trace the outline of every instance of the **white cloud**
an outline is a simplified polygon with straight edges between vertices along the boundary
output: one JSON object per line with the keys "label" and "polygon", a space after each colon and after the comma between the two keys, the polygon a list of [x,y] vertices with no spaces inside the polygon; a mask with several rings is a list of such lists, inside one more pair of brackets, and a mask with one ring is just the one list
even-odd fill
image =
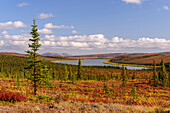
{"label": "white cloud", "polygon": [[62,37],[63,36],[59,37],[58,37],[54,35],[45,35],[45,36],[42,41],[43,44],[43,41],[48,41],[53,42],[53,46],[55,42],[55,47],[64,47],[70,49],[68,48],[73,49],[74,47],[74,49],[78,48],[76,49],[85,49],[92,50],[94,48],[100,48],[105,47],[105,43],[108,42],[108,39],[105,38],[103,34],[97,34],[95,35],[88,35],[90,36],[85,35],[81,36],[81,35],[70,36]]}
{"label": "white cloud", "polygon": [[22,3],[18,4],[18,7],[21,7],[29,5],[28,3]]}
{"label": "white cloud", "polygon": [[8,34],[3,37],[8,40],[19,41],[29,41],[29,40],[31,37],[32,36],[28,34],[14,35],[8,35]]}
{"label": "white cloud", "polygon": [[68,26],[60,25],[62,26],[54,25],[52,23],[48,23],[43,26],[46,28],[54,28],[63,29],[61,28],[68,29],[73,29],[75,27],[73,26]]}
{"label": "white cloud", "polygon": [[2,33],[3,35],[7,35],[9,33],[7,31],[3,31]]}
{"label": "white cloud", "polygon": [[169,7],[167,6],[163,6],[164,10],[169,10]]}
{"label": "white cloud", "polygon": [[38,17],[41,19],[50,18],[50,17],[54,17],[52,13],[47,14],[45,13],[40,13]]}
{"label": "white cloud", "polygon": [[113,48],[121,50],[132,50],[132,49],[137,51],[139,49],[156,49],[154,50],[161,49],[168,49],[170,46],[170,40],[163,39],[157,38],[148,38],[142,37],[144,38],[140,38],[137,40],[125,39],[117,37],[114,37],[110,43],[108,44],[108,48]]}
{"label": "white cloud", "polygon": [[44,28],[45,29],[38,30],[38,33],[45,34],[52,34],[54,32],[52,30]]}
{"label": "white cloud", "polygon": [[103,34],[97,34],[95,35],[85,35],[81,36],[81,35],[72,36],[60,37],[53,35],[45,35],[45,36],[42,40],[42,42],[46,41],[48,42],[44,43],[47,47],[49,45],[55,47],[63,47],[63,49],[75,49],[94,50],[99,49],[104,51],[105,50],[117,50],[122,51],[126,50],[127,51],[134,50],[138,51],[138,49],[154,49],[156,50],[161,49],[166,49],[170,48],[170,40],[163,39],[157,38],[140,38],[137,40],[125,39],[117,37],[113,37],[112,40],[108,40]]}
{"label": "white cloud", "polygon": [[85,35],[81,36],[82,35],[68,36],[63,37],[63,36],[58,37],[54,35],[45,35],[45,38],[44,36],[43,40],[56,41],[60,41],[67,42],[65,41],[76,42],[87,42],[91,43],[98,42],[105,43],[109,41],[107,38],[105,38],[103,34],[97,34],[95,35],[88,35],[90,36]]}
{"label": "white cloud", "polygon": [[75,29],[74,31],[73,29],[72,34],[77,34],[78,33]]}
{"label": "white cloud", "polygon": [[141,4],[142,2],[142,0],[122,0],[123,2],[136,4]]}
{"label": "white cloud", "polygon": [[41,40],[53,41],[55,41],[57,37],[54,35],[45,35],[45,37]]}
{"label": "white cloud", "polygon": [[26,27],[26,26],[23,22],[19,21],[12,22],[10,21],[5,23],[0,23],[0,30],[10,29],[14,29],[22,27]]}
{"label": "white cloud", "polygon": [[113,39],[112,37],[112,42],[123,42],[124,41],[123,38],[115,37]]}
{"label": "white cloud", "polygon": [[25,41],[10,41],[11,45],[16,46],[26,46],[27,45],[28,47],[28,43]]}
{"label": "white cloud", "polygon": [[[85,35],[65,36],[61,36],[49,35],[45,35],[44,38],[41,38],[40,42],[42,45],[41,49],[39,50],[48,50],[55,51],[57,47],[57,50],[67,50],[71,52],[79,51],[80,53],[83,51],[91,51],[92,53],[97,51],[100,52],[100,51],[107,52],[105,51],[114,52],[139,52],[139,50],[142,50],[144,52],[148,51],[146,52],[160,51],[158,50],[164,51],[169,50],[170,46],[170,40],[161,38],[152,38],[142,37],[136,40],[120,38],[121,37],[114,37],[111,39],[106,38],[103,34],[97,34],[93,35]],[[3,35],[0,42],[0,44],[1,50],[5,49],[12,50],[20,50],[25,51],[28,46],[29,40],[31,37],[32,36],[28,34],[14,35],[10,35],[5,33],[4,37]]]}

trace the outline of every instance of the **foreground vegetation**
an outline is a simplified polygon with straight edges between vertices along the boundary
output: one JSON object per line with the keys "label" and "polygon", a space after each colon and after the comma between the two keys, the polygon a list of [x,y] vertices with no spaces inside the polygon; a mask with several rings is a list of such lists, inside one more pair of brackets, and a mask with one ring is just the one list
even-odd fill
{"label": "foreground vegetation", "polygon": [[[25,78],[31,74],[22,68],[27,64],[29,59],[9,56],[0,55],[1,59],[0,60],[1,71],[0,76],[0,87],[2,96],[0,96],[1,101],[0,104],[5,105],[4,108],[5,108],[13,103],[15,103],[13,107],[17,110],[14,106],[22,106],[24,110],[29,112],[31,110],[35,111],[38,110],[43,111],[54,110],[61,110],[68,107],[69,104],[74,109],[71,111],[87,111],[100,110],[107,110],[111,106],[111,108],[118,107],[113,110],[121,112],[130,110],[135,112],[133,106],[140,106],[141,109],[137,109],[145,112],[158,110],[168,111],[170,104],[170,92],[169,87],[153,86],[151,78],[153,77],[153,70],[126,70],[126,77],[125,86],[122,91],[122,71],[119,67],[85,66],[81,66],[81,71],[78,71],[78,66],[73,65],[59,64],[48,62],[45,63],[49,69],[48,75],[52,77],[49,80],[51,84],[46,86],[42,85],[38,85],[37,90],[37,96],[34,96],[33,83]],[[78,73],[81,74],[81,78],[77,79]],[[122,105],[131,105],[127,108]],[[25,106],[32,106],[32,108],[28,108]],[[42,105],[47,106],[43,109]],[[78,108],[74,106],[79,106]],[[158,70],[156,73],[158,74]],[[2,99],[6,98],[6,100]],[[21,105],[20,100],[22,103]]]}

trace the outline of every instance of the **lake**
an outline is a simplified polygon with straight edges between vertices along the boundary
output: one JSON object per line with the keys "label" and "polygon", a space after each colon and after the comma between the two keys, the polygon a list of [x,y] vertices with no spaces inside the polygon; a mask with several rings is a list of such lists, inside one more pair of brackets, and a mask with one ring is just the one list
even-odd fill
{"label": "lake", "polygon": [[[94,60],[81,60],[81,65],[84,66],[109,66],[122,67],[121,65],[116,65],[108,64],[104,64],[104,61],[110,60],[108,59],[96,59]],[[70,61],[60,61],[55,63],[71,64],[74,65],[78,65],[78,60],[74,60]],[[127,69],[132,70],[137,70],[146,69],[150,69],[152,68],[146,67],[137,67],[129,66],[125,66]]]}

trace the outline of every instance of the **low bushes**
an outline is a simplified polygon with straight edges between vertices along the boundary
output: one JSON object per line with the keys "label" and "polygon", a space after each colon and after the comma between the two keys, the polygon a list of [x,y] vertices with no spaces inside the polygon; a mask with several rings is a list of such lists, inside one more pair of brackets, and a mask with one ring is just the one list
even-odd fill
{"label": "low bushes", "polygon": [[9,92],[2,92],[1,90],[0,95],[0,101],[4,101],[15,102],[20,102],[25,100],[27,98],[21,94],[17,93]]}

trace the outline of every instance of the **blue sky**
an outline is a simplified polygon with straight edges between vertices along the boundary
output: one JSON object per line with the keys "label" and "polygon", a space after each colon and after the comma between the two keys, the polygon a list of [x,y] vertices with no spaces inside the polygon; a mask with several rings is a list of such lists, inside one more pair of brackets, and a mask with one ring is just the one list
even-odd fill
{"label": "blue sky", "polygon": [[1,0],[0,9],[0,40],[0,47],[1,51],[17,52],[22,53],[28,48],[28,40],[31,36],[29,34],[33,18],[34,14],[37,22],[39,31],[42,45],[40,53],[49,52],[63,53],[76,54],[88,54],[103,53],[142,52],[164,52],[169,51],[170,45],[170,0],[5,0]]}

